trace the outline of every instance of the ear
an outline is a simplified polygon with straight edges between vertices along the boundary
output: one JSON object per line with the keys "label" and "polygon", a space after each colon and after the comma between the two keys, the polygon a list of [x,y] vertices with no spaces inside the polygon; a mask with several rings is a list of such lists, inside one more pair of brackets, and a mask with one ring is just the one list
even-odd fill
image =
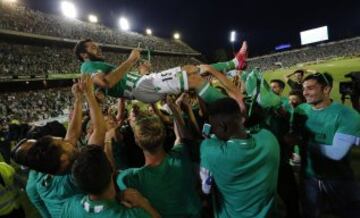
{"label": "ear", "polygon": [[326,93],[329,97],[332,87],[328,86],[325,86],[324,89],[325,95]]}

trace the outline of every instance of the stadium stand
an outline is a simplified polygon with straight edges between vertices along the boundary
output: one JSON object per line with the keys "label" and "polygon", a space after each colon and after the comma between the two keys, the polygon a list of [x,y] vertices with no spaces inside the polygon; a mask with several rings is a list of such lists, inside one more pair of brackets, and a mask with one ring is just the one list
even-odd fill
{"label": "stadium stand", "polygon": [[353,38],[334,42],[324,43],[299,49],[261,56],[249,59],[249,66],[262,68],[260,69],[265,70],[274,70],[281,67],[289,67],[298,64],[313,61],[320,60],[324,60],[337,57],[344,57],[355,56],[360,54],[360,37],[355,37],[357,38]]}
{"label": "stadium stand", "polygon": [[[30,123],[66,115],[68,115],[71,104],[73,97],[69,88],[56,88],[37,91],[21,92],[6,92],[0,94],[0,102],[7,102],[7,104],[0,104],[0,125],[8,123],[12,120],[18,120],[24,123]],[[116,98],[106,98],[104,104],[104,109],[116,103]]]}
{"label": "stadium stand", "polygon": [[[45,75],[52,74],[75,73],[79,73],[79,62],[77,61],[70,48],[63,48],[56,46],[40,46],[16,44],[0,42],[0,75]],[[153,71],[161,71],[176,66],[188,64],[194,64],[198,63],[193,57],[187,56],[175,56],[153,55],[151,60]],[[126,60],[128,53],[114,52],[103,52],[108,62],[116,64]]]}
{"label": "stadium stand", "polygon": [[29,9],[22,6],[12,6],[0,5],[0,30],[4,30],[28,33],[47,36],[57,37],[63,39],[77,40],[85,38],[91,38],[95,41],[106,44],[115,45],[125,48],[132,48],[137,47],[139,42],[144,46],[156,51],[181,53],[186,54],[199,55],[199,53],[183,42],[176,40],[170,40],[159,38],[155,36],[145,36],[141,34],[130,32],[116,31],[102,25],[88,23],[77,20],[70,20],[59,16],[47,14]]}

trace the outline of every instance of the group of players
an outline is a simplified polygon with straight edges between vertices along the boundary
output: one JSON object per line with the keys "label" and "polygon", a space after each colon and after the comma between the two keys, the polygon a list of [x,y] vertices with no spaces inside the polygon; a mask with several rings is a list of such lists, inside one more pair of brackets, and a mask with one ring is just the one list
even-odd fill
{"label": "group of players", "polygon": [[[360,145],[360,115],[353,110],[331,100],[330,95],[334,83],[329,73],[314,73],[303,78],[303,71],[296,71],[297,81],[287,81],[292,88],[289,99],[280,96],[285,84],[280,80],[272,80],[269,86],[257,69],[245,72],[248,49],[246,41],[231,61],[199,66],[190,65],[180,66],[160,72],[151,72],[149,63],[140,63],[139,72],[128,72],[140,61],[140,51],[136,49],[132,51],[127,60],[117,66],[106,63],[98,45],[91,39],[79,41],[74,50],[76,56],[81,62],[81,80],[71,88],[75,98],[73,111],[65,137],[44,136],[38,139],[27,139],[19,142],[12,152],[12,156],[15,161],[30,168],[26,191],[31,201],[43,217],[200,217],[204,214],[197,188],[197,181],[194,169],[200,174],[201,188],[204,194],[211,193],[213,199],[209,201],[216,217],[265,217],[276,216],[277,192],[285,204],[287,217],[319,217],[326,202],[332,212],[342,217],[357,217],[360,213],[360,189],[354,177],[349,158],[352,145]],[[117,174],[112,149],[113,139],[108,136],[105,120],[94,92],[113,97],[153,104],[166,98],[172,115],[167,117],[174,120],[175,144],[169,151],[165,151],[163,145],[166,138],[163,115],[157,110],[157,116],[139,113],[134,110],[129,113],[129,121],[136,144],[142,149],[145,161],[143,167],[126,169]],[[195,129],[199,129],[190,105],[184,98],[184,93],[195,92],[200,105],[205,105],[206,110],[202,110],[204,126],[203,138],[196,140],[188,134],[189,126],[184,120],[181,109],[168,95],[181,95],[178,100],[185,108]],[[82,107],[84,98],[89,107],[92,126],[85,148],[79,149],[77,145],[81,135]],[[300,196],[293,172],[289,164],[289,153],[295,145],[300,146],[302,162]],[[244,71],[236,86],[224,73],[233,70]],[[208,77],[216,78],[222,87],[213,87]],[[197,154],[190,157],[196,150],[196,144],[200,144]],[[194,168],[194,162],[200,166]],[[121,193],[119,201],[117,193]]]}

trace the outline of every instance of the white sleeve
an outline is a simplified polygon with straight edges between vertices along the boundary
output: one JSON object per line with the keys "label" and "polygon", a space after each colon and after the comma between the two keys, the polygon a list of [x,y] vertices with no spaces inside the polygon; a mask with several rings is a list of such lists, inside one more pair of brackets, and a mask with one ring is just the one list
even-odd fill
{"label": "white sleeve", "polygon": [[351,135],[340,133],[336,133],[333,139],[333,141],[332,145],[320,144],[320,152],[327,157],[334,160],[340,160],[346,156],[346,155],[350,150],[353,144],[354,145],[359,145],[360,143],[360,137],[358,137]]}
{"label": "white sleeve", "polygon": [[201,167],[200,170],[200,175],[202,186],[202,192],[205,194],[210,194],[212,185],[212,181],[213,181],[210,171],[208,169]]}

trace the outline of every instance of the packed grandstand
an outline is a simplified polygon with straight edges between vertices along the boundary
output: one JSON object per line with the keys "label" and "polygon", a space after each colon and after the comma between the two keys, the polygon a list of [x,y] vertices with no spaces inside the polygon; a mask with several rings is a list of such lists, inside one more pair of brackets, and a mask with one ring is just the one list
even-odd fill
{"label": "packed grandstand", "polygon": [[[137,47],[140,41],[145,51],[150,50],[152,70],[156,72],[168,69],[174,66],[179,66],[187,64],[201,64],[199,53],[180,40],[163,39],[155,36],[142,35],[137,33],[114,30],[99,24],[93,24],[76,20],[72,20],[59,16],[47,14],[20,6],[9,6],[0,3],[0,33],[3,37],[0,42],[0,80],[5,81],[13,80],[25,75],[24,80],[37,76],[44,78],[54,74],[79,74],[79,61],[74,58],[72,47],[78,39],[91,38],[95,41],[101,43],[104,50],[104,55],[109,63],[120,63],[126,59],[129,49]],[[321,61],[332,58],[341,57],[352,57],[360,55],[360,37],[333,42],[329,42],[308,47],[250,58],[248,62],[250,67],[258,67],[265,71],[288,67],[309,62]],[[30,106],[25,104],[20,100],[28,97],[29,93],[17,93],[10,95],[6,93],[0,93],[2,102],[9,98],[9,104],[1,104],[0,113],[3,122],[16,118],[28,122],[36,121],[44,117],[57,117],[60,112],[52,112],[68,109],[70,100],[65,102],[66,96],[48,106],[45,102],[54,95],[55,90],[45,90],[40,93],[33,92],[38,96],[30,96],[34,99],[41,99],[42,104]],[[69,91],[59,89],[65,96],[69,95]],[[33,116],[28,114],[40,114],[36,112],[42,112],[42,117]],[[37,110],[29,110],[38,106]]]}
{"label": "packed grandstand", "polygon": [[[311,73],[302,67],[307,64],[360,56],[360,37],[311,45],[301,48],[248,58],[248,47],[245,41],[234,59],[209,66],[203,64],[206,57],[182,41],[112,29],[101,24],[94,24],[33,10],[19,4],[9,5],[0,3],[0,168],[6,162],[15,167],[20,179],[17,189],[0,190],[13,195],[7,199],[0,195],[0,218],[3,211],[13,214],[20,213],[19,217],[73,217],[70,212],[71,207],[80,206],[76,210],[94,214],[117,207],[109,204],[92,207],[90,197],[79,199],[75,196],[58,197],[54,192],[66,193],[71,188],[71,194],[87,194],[101,198],[111,192],[122,191],[121,201],[126,206],[121,206],[121,211],[132,211],[131,217],[157,217],[209,217],[223,213],[221,217],[269,217],[276,206],[275,199],[281,197],[279,217],[306,217],[307,210],[299,206],[301,202],[299,185],[307,156],[303,153],[312,134],[306,135],[304,115],[310,117],[313,126],[312,133],[318,130],[331,131],[341,125],[341,132],[333,131],[334,138],[340,135],[346,151],[327,152],[321,160],[333,167],[321,169],[322,176],[335,175],[333,169],[337,169],[336,176],[344,176],[351,181],[355,178],[346,160],[352,145],[359,142],[358,131],[360,126],[351,122],[360,120],[357,112],[337,103],[333,107],[338,111],[313,110],[309,107],[325,101],[330,105],[334,101],[329,97],[334,81],[331,74]],[[92,194],[90,190],[112,170],[129,173],[115,182],[119,190],[111,190],[113,173],[109,173],[108,190]],[[147,183],[148,193],[140,188],[129,192],[145,202],[128,209],[132,199],[127,199],[125,183],[130,184],[134,175],[134,181],[142,176],[146,179],[134,184],[140,186]],[[232,210],[216,210],[217,192],[229,198]],[[270,73],[280,69],[292,69],[283,78],[275,78],[267,83],[261,72]],[[145,164],[146,168],[164,166],[160,170],[135,177],[138,171],[128,171]],[[303,83],[310,80],[320,87],[317,91],[309,90],[305,100]],[[56,148],[70,155],[59,165],[43,164],[63,157]],[[289,96],[282,95],[286,83],[290,88]],[[162,158],[160,162],[148,164],[149,158]],[[238,182],[235,192],[227,183]],[[195,169],[200,172],[200,178],[193,179]],[[5,211],[5,204],[13,204],[11,210]],[[142,73],[140,67],[147,65],[148,72]],[[96,49],[94,54],[85,49],[92,46]],[[22,196],[21,203],[15,201],[20,192]],[[51,141],[55,146],[48,148],[46,140]],[[56,190],[50,186],[52,182],[59,185]],[[52,138],[47,135],[64,137],[66,139]],[[316,101],[320,94],[326,100]],[[81,169],[85,182],[81,184]],[[43,187],[51,193],[40,192]],[[215,175],[206,166],[219,173]],[[325,142],[318,146],[329,147]],[[0,174],[0,186],[4,183]],[[82,205],[71,203],[78,200]],[[145,210],[135,211],[138,206]],[[88,177],[96,169],[101,169]],[[333,113],[337,116],[332,122]],[[207,196],[211,192],[213,199]]]}

